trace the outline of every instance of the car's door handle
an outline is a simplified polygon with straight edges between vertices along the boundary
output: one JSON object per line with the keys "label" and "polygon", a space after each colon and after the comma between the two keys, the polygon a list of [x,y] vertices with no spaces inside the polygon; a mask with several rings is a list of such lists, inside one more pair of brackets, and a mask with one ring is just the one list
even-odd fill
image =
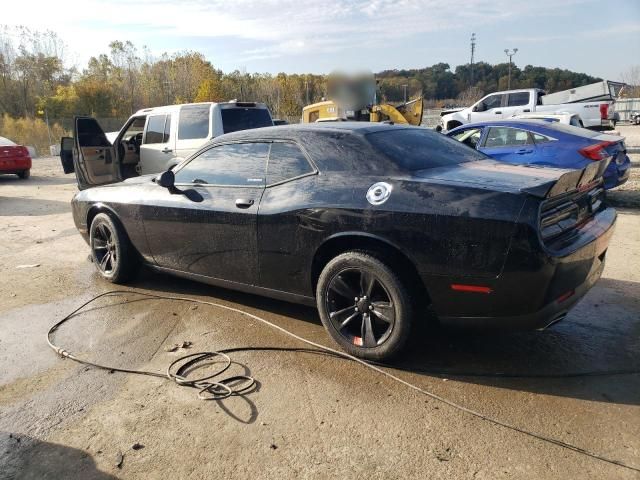
{"label": "car's door handle", "polygon": [[244,209],[251,207],[254,203],[254,199],[237,199],[235,203],[236,207]]}
{"label": "car's door handle", "polygon": [[162,153],[171,153],[172,151],[173,150],[166,147],[162,150]]}
{"label": "car's door handle", "polygon": [[523,112],[530,112],[530,109],[524,109]]}
{"label": "car's door handle", "polygon": [[495,111],[495,114],[502,114],[502,112],[500,111]]}
{"label": "car's door handle", "polygon": [[527,149],[521,149],[516,152],[516,153],[520,155],[531,153],[533,152],[533,150]]}

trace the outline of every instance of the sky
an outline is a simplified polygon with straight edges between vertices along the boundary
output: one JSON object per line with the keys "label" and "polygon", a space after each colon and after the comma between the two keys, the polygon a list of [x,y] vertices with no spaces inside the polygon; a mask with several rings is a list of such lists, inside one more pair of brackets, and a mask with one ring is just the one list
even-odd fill
{"label": "sky", "polygon": [[147,46],[153,55],[190,50],[202,52],[216,67],[228,72],[238,69],[246,72],[327,73],[336,69],[381,71],[387,69],[419,68],[442,62],[454,66],[470,62],[470,34],[476,33],[476,60],[494,64],[507,61],[504,49],[519,48],[512,61],[519,66],[532,65],[564,68],[616,81],[634,65],[640,65],[640,0],[296,0],[292,1],[256,0],[91,0],[56,2],[49,0],[10,0],[2,5],[0,24],[23,25],[33,29],[55,31],[66,42],[66,61],[82,70],[89,58],[108,51],[108,43],[113,40],[130,40],[139,47]]}

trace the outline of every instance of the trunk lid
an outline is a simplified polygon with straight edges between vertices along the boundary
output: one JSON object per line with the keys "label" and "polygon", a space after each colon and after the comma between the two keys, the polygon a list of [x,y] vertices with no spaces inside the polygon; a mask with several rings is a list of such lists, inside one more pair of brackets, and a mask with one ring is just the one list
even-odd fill
{"label": "trunk lid", "polygon": [[0,158],[15,157],[23,157],[28,156],[28,151],[25,147],[17,145],[0,145]]}
{"label": "trunk lid", "polygon": [[554,197],[575,190],[587,190],[592,186],[600,182],[609,160],[594,162],[581,170],[564,169],[526,165],[515,165],[488,160],[463,163],[452,166],[421,170],[412,173],[418,178],[453,183],[479,188],[515,193],[525,193],[542,199]]}

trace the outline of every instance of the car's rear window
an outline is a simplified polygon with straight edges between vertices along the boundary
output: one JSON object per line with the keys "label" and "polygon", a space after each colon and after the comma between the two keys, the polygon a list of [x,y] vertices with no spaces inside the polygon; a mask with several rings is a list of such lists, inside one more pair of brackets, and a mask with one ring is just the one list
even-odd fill
{"label": "car's rear window", "polygon": [[578,136],[585,138],[593,138],[598,136],[603,133],[583,128],[565,124],[557,122],[554,123],[549,123],[544,127],[550,130],[555,130],[567,134]]}
{"label": "car's rear window", "polygon": [[16,145],[15,143],[8,139],[4,137],[0,137],[0,145],[5,146],[12,146]]}
{"label": "car's rear window", "polygon": [[461,143],[442,134],[419,128],[388,130],[366,134],[368,141],[378,150],[399,166],[402,170],[412,171],[458,164],[478,160],[485,160],[487,156]]}
{"label": "car's rear window", "polygon": [[224,133],[228,133],[243,130],[270,126],[274,125],[268,110],[264,108],[222,108],[221,113]]}

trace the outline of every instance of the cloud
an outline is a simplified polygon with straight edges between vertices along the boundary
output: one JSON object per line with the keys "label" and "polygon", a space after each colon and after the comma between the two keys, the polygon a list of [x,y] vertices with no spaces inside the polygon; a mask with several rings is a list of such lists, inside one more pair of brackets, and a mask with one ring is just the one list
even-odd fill
{"label": "cloud", "polygon": [[510,41],[528,43],[539,43],[562,40],[580,38],[607,38],[612,36],[640,32],[640,23],[621,23],[606,28],[584,29],[577,31],[573,31],[565,33],[550,35],[535,35],[531,36],[523,35],[508,36],[506,39]]}
{"label": "cloud", "polygon": [[559,5],[556,0],[468,0],[463,3],[440,0],[220,0],[137,0],[71,0],[64,3],[39,0],[13,6],[4,10],[1,23],[26,24],[34,28],[56,30],[79,55],[87,58],[104,50],[109,41],[116,39],[130,39],[138,45],[149,45],[154,53],[154,43],[170,50],[166,45],[190,45],[185,39],[232,41],[242,46],[234,48],[232,54],[237,63],[289,56],[327,54],[409,40],[421,34],[454,30],[468,32],[485,25],[495,25],[531,15],[561,15],[579,0],[568,0]]}

